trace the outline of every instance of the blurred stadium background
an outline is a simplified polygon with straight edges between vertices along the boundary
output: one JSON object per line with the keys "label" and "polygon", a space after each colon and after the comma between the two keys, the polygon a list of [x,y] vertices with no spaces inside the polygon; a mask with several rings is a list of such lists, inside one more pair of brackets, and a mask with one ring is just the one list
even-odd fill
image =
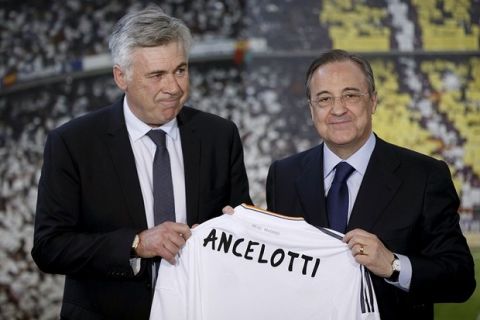
{"label": "blurred stadium background", "polygon": [[[279,0],[275,1],[233,0],[166,0],[156,2],[168,13],[184,20],[193,31],[195,42],[191,58],[192,106],[232,119],[239,127],[244,143],[245,158],[254,202],[259,206],[265,206],[265,178],[271,161],[308,148],[318,143],[319,139],[311,123],[304,93],[304,75],[309,62],[321,52],[332,47],[345,49],[363,54],[371,61],[376,77],[380,102],[374,118],[374,131],[385,139],[444,160],[449,164],[457,190],[462,200],[460,211],[462,228],[476,257],[477,281],[480,274],[480,0]],[[114,22],[128,10],[155,1],[83,0],[43,1],[26,0],[22,1],[0,0],[0,209],[0,319],[58,319],[64,278],[40,273],[30,257],[37,187],[45,139],[48,131],[77,116],[110,103],[122,95],[112,81],[107,39]],[[436,319],[480,319],[480,288],[466,304],[446,304],[437,306]]]}

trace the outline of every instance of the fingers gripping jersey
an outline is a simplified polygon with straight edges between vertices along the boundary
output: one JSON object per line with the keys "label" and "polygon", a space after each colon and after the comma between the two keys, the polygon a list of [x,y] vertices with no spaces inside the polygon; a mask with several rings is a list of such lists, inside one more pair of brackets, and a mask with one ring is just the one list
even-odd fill
{"label": "fingers gripping jersey", "polygon": [[161,320],[229,320],[302,319],[380,319],[375,295],[368,272],[354,260],[347,245],[341,241],[341,235],[328,229],[318,228],[308,224],[301,218],[286,217],[248,206],[242,205],[235,208],[233,215],[224,215],[207,221],[193,229],[191,237],[178,255],[176,266],[163,261],[159,270],[150,319]]}

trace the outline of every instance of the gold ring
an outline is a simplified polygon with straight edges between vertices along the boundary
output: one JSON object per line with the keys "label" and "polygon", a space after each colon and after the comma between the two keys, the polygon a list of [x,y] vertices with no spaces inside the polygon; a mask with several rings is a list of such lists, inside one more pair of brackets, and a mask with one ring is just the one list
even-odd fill
{"label": "gold ring", "polygon": [[363,255],[365,254],[364,246],[360,246],[360,254]]}

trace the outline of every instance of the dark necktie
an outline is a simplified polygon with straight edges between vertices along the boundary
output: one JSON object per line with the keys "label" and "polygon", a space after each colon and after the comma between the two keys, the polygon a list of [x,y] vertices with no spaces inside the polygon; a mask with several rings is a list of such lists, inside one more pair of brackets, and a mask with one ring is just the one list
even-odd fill
{"label": "dark necktie", "polygon": [[348,217],[348,208],[349,204],[348,195],[348,187],[346,182],[348,178],[353,172],[355,169],[345,162],[340,162],[336,167],[335,176],[327,196],[327,210],[330,228],[345,234]]}
{"label": "dark necktie", "polygon": [[[156,145],[156,149],[154,157],[152,174],[153,176],[153,187],[154,209],[154,224],[157,225],[167,221],[175,221],[175,213],[172,178],[170,162],[168,151],[166,147],[166,138],[164,130],[150,130],[147,134]],[[158,275],[158,270],[160,263],[160,259],[154,262],[156,274]],[[154,276],[154,284],[156,280],[156,275]]]}
{"label": "dark necktie", "polygon": [[152,174],[153,172],[153,187],[154,209],[154,224],[157,225],[167,221],[175,221],[175,212],[173,191],[172,176],[168,151],[166,147],[166,138],[164,130],[150,130],[147,134],[156,145],[156,151],[154,157]]}

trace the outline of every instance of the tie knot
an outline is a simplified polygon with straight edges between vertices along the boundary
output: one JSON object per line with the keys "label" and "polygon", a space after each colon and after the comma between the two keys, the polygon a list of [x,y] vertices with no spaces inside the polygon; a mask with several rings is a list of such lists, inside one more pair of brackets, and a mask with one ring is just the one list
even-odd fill
{"label": "tie knot", "polygon": [[157,147],[166,147],[166,132],[160,129],[158,130],[150,130],[147,134],[151,140],[155,143]]}
{"label": "tie knot", "polygon": [[336,167],[336,170],[334,180],[340,182],[340,183],[344,183],[353,172],[355,169],[346,162],[342,161],[343,162],[338,163]]}

